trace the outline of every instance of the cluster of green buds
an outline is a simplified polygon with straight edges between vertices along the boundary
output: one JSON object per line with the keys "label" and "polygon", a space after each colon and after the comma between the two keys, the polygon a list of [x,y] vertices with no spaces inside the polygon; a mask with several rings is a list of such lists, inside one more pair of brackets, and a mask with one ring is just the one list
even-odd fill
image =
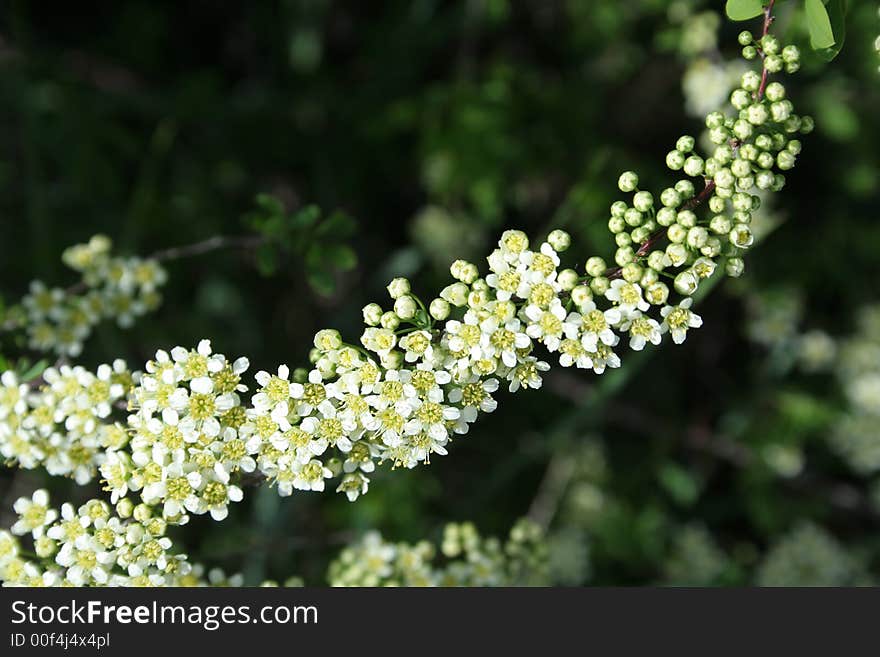
{"label": "cluster of green buds", "polygon": [[[761,202],[760,192],[781,190],[785,183],[785,173],[793,167],[802,145],[796,136],[813,130],[813,119],[796,115],[782,83],[768,78],[779,71],[795,72],[799,66],[799,52],[795,46],[781,47],[775,36],[767,34],[756,41],[748,31],[739,36],[745,58],[761,57],[762,71],[750,70],[743,74],[739,86],[729,96],[735,115],[713,110],[705,119],[713,151],[707,158],[699,154],[695,137],[683,135],[665,158],[668,168],[686,175],[657,196],[639,189],[639,177],[633,172],[624,172],[618,182],[619,189],[633,197],[613,203],[608,225],[617,245],[612,269],[600,258],[591,258],[586,266],[590,294],[603,295],[616,277],[641,286],[650,304],[664,304],[671,291],[664,278],[670,280],[674,291],[687,298],[694,294],[703,280],[711,276],[722,259],[728,276],[739,277],[745,269],[741,255],[755,242],[751,221]],[[696,212],[704,203],[709,211],[704,214]]]}
{"label": "cluster of green buds", "polygon": [[528,520],[520,520],[514,525],[506,541],[482,537],[471,523],[447,524],[439,548],[426,540],[415,544],[386,542],[378,532],[369,532],[356,544],[345,548],[329,567],[328,578],[329,585],[346,587],[361,586],[508,586],[547,585],[546,547],[542,531]]}
{"label": "cluster of green buds", "polygon": [[42,281],[32,281],[28,294],[22,298],[21,304],[8,310],[1,326],[7,330],[24,329],[27,335],[29,347],[39,351],[53,352],[61,356],[77,357],[95,325],[106,319],[114,319],[120,327],[129,327],[136,318],[156,309],[162,300],[158,289],[168,280],[166,272],[155,259],[113,256],[111,252],[112,242],[107,236],[95,235],[88,243],[72,246],[63,253],[62,260],[67,266],[81,274],[81,281],[67,289],[47,287]]}

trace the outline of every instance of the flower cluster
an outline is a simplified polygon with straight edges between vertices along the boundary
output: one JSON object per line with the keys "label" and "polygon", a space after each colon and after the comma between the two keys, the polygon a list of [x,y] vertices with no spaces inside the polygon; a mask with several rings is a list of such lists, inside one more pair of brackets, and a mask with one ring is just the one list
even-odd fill
{"label": "flower cluster", "polygon": [[221,354],[212,353],[210,342],[204,339],[194,351],[177,347],[170,352],[158,351],[155,360],[148,362],[131,393],[130,405],[137,411],[127,418],[131,436],[127,450],[110,451],[100,469],[114,502],[125,497],[129,490],[139,492],[144,504],[161,506],[164,519],[179,524],[186,523],[188,512],[199,514],[210,513],[215,520],[226,518],[228,502],[242,500],[241,488],[230,482],[230,476],[240,470],[251,472],[256,467],[252,455],[259,444],[259,436],[246,436],[241,429],[247,418],[238,393],[247,389],[240,382],[241,375],[250,365],[245,357],[230,362]]}
{"label": "flower cluster", "polygon": [[832,535],[822,528],[810,523],[804,523],[794,528],[771,547],[757,571],[756,584],[760,586],[839,586],[872,585],[863,563]]}
{"label": "flower cluster", "polygon": [[[445,527],[439,550],[430,542],[422,541],[414,545],[386,542],[377,531],[369,533],[358,543],[343,550],[336,560],[331,563],[328,573],[328,581],[333,586],[509,586],[546,585],[546,549],[541,530],[530,521],[521,520],[511,529],[508,539],[503,543],[495,538],[482,538],[472,523],[450,524]],[[443,564],[437,564],[438,551],[443,558]]]}
{"label": "flower cluster", "polygon": [[95,235],[88,243],[72,246],[64,252],[62,259],[65,264],[82,275],[79,283],[67,289],[50,288],[40,281],[32,281],[28,295],[23,298],[20,306],[11,310],[5,328],[24,327],[30,348],[74,357],[80,354],[83,344],[96,324],[105,319],[114,318],[121,327],[129,327],[135,318],[157,308],[161,301],[159,289],[167,279],[166,272],[155,259],[125,258],[111,255],[111,240],[104,235]]}
{"label": "flower cluster", "polygon": [[123,361],[117,360],[111,365],[100,365],[94,373],[80,366],[63,365],[46,369],[37,388],[19,380],[14,372],[9,370],[0,375],[0,454],[7,461],[25,469],[44,467],[50,474],[73,477],[79,484],[89,483],[109,451],[123,448],[129,442],[126,427],[112,420],[111,414],[118,404],[123,404],[132,382],[132,375]]}
{"label": "flower cluster", "polygon": [[[19,498],[13,506],[19,518],[9,532],[0,529],[0,580],[7,586],[173,586],[202,584],[203,567],[193,568],[183,555],[172,553],[172,541],[165,535],[167,523],[144,505],[134,506],[127,500],[113,508],[104,501],[93,499],[77,508],[66,502],[59,510],[51,507],[48,493],[42,489],[36,491],[31,498]],[[214,582],[223,579],[215,573],[210,577]],[[30,545],[22,544],[25,538]]]}
{"label": "flower cluster", "polygon": [[835,371],[847,402],[847,409],[837,421],[830,435],[831,446],[857,472],[867,475],[880,473],[880,432],[877,428],[880,421],[880,306],[875,305],[862,308],[858,318],[858,332],[840,342],[839,354],[835,362]]}

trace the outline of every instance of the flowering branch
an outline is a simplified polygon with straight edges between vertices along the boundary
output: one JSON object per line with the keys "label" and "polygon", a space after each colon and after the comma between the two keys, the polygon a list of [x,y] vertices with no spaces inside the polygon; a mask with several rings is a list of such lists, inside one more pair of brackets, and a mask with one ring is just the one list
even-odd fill
{"label": "flowering branch", "polygon": [[[71,475],[83,484],[100,472],[119,521],[133,518],[161,544],[136,572],[160,575],[172,566],[161,538],[166,524],[185,524],[193,513],[224,520],[230,505],[244,498],[240,483],[252,473],[263,476],[285,497],[295,490],[323,491],[329,479],[352,501],[368,491],[370,474],[381,464],[413,468],[447,452],[454,439],[467,433],[480,414],[496,410],[496,394],[503,382],[510,392],[540,388],[550,364],[535,352],[540,346],[563,366],[603,372],[621,366],[622,342],[637,353],[669,336],[679,345],[703,320],[691,310],[695,293],[723,261],[726,274],[740,277],[744,266],[741,256],[754,242],[750,222],[761,201],[754,190],[780,191],[801,147],[794,135],[812,130],[812,119],[796,115],[781,83],[762,84],[762,79],[785,68],[791,73],[800,65],[796,47],[780,45],[766,30],[759,40],[763,72],[748,71],[731,97],[737,116],[712,111],[705,120],[715,152],[705,159],[696,153],[695,137],[683,135],[666,158],[667,167],[686,175],[657,196],[640,189],[637,173],[625,171],[618,180],[619,191],[632,196],[611,205],[609,227],[617,245],[614,271],[598,255],[588,259],[583,274],[561,265],[561,255],[571,246],[569,234],[556,229],[534,250],[523,232],[506,230],[488,259],[488,274],[463,259],[451,264],[452,282],[427,304],[414,294],[407,279],[397,278],[388,285],[392,308],[369,303],[363,310],[365,327],[358,345],[345,342],[337,330],[324,329],[315,336],[311,371],[292,371],[283,363],[273,372],[257,371],[255,391],[245,404],[247,358],[228,359],[204,339],[194,348],[159,350],[142,372],[133,372],[120,360],[92,371],[65,365],[44,372],[44,385],[36,393],[9,371],[0,380],[0,454],[26,468],[45,466],[50,473]],[[83,245],[64,258],[116,294],[152,292],[158,283],[159,261],[241,244],[243,238],[215,238],[190,246],[162,251],[126,270],[134,274],[116,278],[106,243]],[[548,524],[553,506],[539,498],[533,514]],[[747,60],[758,54],[751,33],[739,35]],[[60,552],[80,550],[68,535],[59,534]],[[74,571],[77,581],[103,583],[93,571]],[[131,413],[122,422],[111,415],[123,399]],[[31,319],[45,320],[35,294]],[[46,521],[36,516],[27,526],[39,532]],[[705,202],[711,215],[699,218],[695,210]],[[152,262],[151,276],[138,276],[144,264]],[[67,555],[58,563],[73,571]],[[691,178],[704,182],[699,195]]]}

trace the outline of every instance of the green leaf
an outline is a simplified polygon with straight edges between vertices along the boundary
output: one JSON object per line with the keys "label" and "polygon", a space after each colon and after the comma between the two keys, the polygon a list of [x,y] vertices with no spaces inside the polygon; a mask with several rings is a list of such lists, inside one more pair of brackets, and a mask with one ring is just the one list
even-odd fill
{"label": "green leaf", "polygon": [[826,61],[830,61],[834,59],[843,47],[846,34],[846,29],[845,20],[847,8],[847,0],[826,0],[825,5],[829,18],[834,39],[834,45],[817,51],[820,56]]}
{"label": "green leaf", "polygon": [[264,193],[259,193],[255,199],[255,203],[260,209],[264,210],[267,214],[274,215],[284,214],[284,207],[282,202],[278,199],[270,194]]}
{"label": "green leaf", "polygon": [[327,218],[316,230],[316,235],[331,237],[337,240],[351,237],[355,231],[356,224],[352,218],[340,211],[336,211]]}
{"label": "green leaf", "polygon": [[335,280],[331,272],[326,269],[311,269],[307,274],[307,279],[309,284],[316,293],[326,296],[331,295],[335,288]]}
{"label": "green leaf", "polygon": [[45,360],[41,360],[28,367],[27,367],[26,360],[24,366],[28,368],[20,374],[20,379],[23,381],[29,381],[34,379],[41,375],[48,366],[48,362]]}
{"label": "green leaf", "polygon": [[688,506],[694,503],[698,499],[700,491],[698,482],[694,478],[689,471],[673,463],[666,463],[660,469],[658,473],[658,478],[661,484],[675,501],[684,506]]}
{"label": "green leaf", "polygon": [[277,251],[273,245],[269,244],[263,244],[258,247],[255,253],[257,268],[262,275],[267,276],[274,274],[278,266],[278,256]]}
{"label": "green leaf", "polygon": [[828,13],[822,0],[805,0],[805,9],[811,44],[814,50],[819,50],[829,48],[835,45],[835,38]]}
{"label": "green leaf", "polygon": [[762,14],[764,10],[763,3],[759,0],[727,0],[725,11],[730,20],[739,21],[749,20]]}
{"label": "green leaf", "polygon": [[321,215],[321,211],[320,208],[314,205],[310,205],[301,209],[290,218],[290,226],[296,229],[304,229],[312,226],[317,222]]}
{"label": "green leaf", "polygon": [[345,244],[334,244],[326,247],[325,252],[325,257],[332,262],[333,266],[342,271],[347,271],[353,269],[357,263],[357,256],[354,250],[349,246]]}

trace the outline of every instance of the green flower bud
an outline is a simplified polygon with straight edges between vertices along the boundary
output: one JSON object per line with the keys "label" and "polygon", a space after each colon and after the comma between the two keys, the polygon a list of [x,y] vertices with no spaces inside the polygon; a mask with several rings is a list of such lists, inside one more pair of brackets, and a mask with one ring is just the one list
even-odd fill
{"label": "green flower bud", "polygon": [[662,205],[667,208],[671,207],[674,208],[681,204],[682,200],[680,193],[673,188],[666,188],[661,192],[660,199]]}
{"label": "green flower bud", "polygon": [[567,250],[571,243],[570,235],[565,231],[557,229],[552,231],[549,235],[547,239],[548,242],[555,251],[559,252],[563,252]]}
{"label": "green flower bud", "polygon": [[638,175],[632,171],[625,171],[619,178],[618,183],[618,187],[621,191],[626,193],[634,191],[637,189],[639,181]]}
{"label": "green flower bud", "polygon": [[667,236],[670,241],[675,244],[682,243],[686,239],[687,233],[687,229],[680,224],[676,223],[669,227],[667,231]]}
{"label": "green flower bud", "polygon": [[735,278],[741,276],[744,270],[744,261],[738,257],[733,257],[728,259],[725,265],[725,273],[729,276]]}
{"label": "green flower bud", "polygon": [[741,79],[741,89],[748,92],[755,92],[759,89],[761,81],[761,76],[756,72],[751,70],[744,73]]}
{"label": "green flower bud", "polygon": [[786,92],[785,87],[780,83],[775,81],[768,84],[765,90],[765,97],[772,102],[777,102],[782,100],[785,98]]}
{"label": "green flower bud", "polygon": [[120,518],[125,519],[129,518],[132,516],[134,509],[134,504],[129,498],[121,498],[115,507],[116,513]]}
{"label": "green flower bud", "polygon": [[613,203],[610,208],[610,212],[612,217],[622,217],[628,208],[628,205],[623,201],[618,200]]}
{"label": "green flower bud", "polygon": [[466,304],[468,292],[468,287],[464,284],[459,282],[448,286],[441,291],[440,297],[455,307],[460,307]]}
{"label": "green flower bud", "polygon": [[745,120],[740,119],[735,122],[733,129],[733,132],[737,139],[743,141],[752,136],[754,128],[751,123]]}
{"label": "green flower bud", "polygon": [[632,243],[632,239],[629,233],[625,232],[622,232],[615,235],[615,242],[618,247],[624,247],[628,246]]}
{"label": "green flower bud", "polygon": [[769,171],[762,171],[756,175],[756,185],[759,189],[766,190],[771,189],[775,182],[775,177],[773,173]]}
{"label": "green flower bud", "polygon": [[607,265],[604,259],[597,256],[593,256],[588,259],[585,265],[585,272],[590,276],[595,278],[596,277],[602,276],[607,269]]}
{"label": "green flower bud", "polygon": [[777,166],[782,170],[787,170],[792,169],[795,165],[796,161],[796,157],[791,152],[787,151],[780,151],[777,156]]}
{"label": "green flower bud", "polygon": [[608,224],[609,231],[615,234],[620,233],[626,230],[627,226],[626,222],[623,217],[610,217]]}
{"label": "green flower bud", "polygon": [[633,227],[641,225],[643,218],[643,216],[641,212],[635,208],[631,208],[627,210],[624,216],[625,221],[628,225]]}
{"label": "green flower bud", "polygon": [[676,143],[676,150],[677,150],[683,153],[689,153],[693,151],[695,147],[695,140],[693,136],[686,135],[679,138]]}
{"label": "green flower bud", "polygon": [[383,313],[380,321],[381,327],[390,330],[395,330],[399,327],[401,318],[395,311],[391,311]]}
{"label": "green flower bud", "polygon": [[779,52],[780,45],[778,40],[773,34],[766,34],[761,40],[761,47],[765,54],[769,55],[773,55]]}
{"label": "green flower bud", "polygon": [[377,326],[381,320],[382,312],[383,312],[380,306],[375,303],[370,303],[363,307],[362,311],[364,323],[369,326]]}
{"label": "green flower bud", "polygon": [[662,226],[669,226],[675,223],[677,213],[673,207],[664,207],[657,212],[656,219],[658,224]]}
{"label": "green flower bud", "polygon": [[707,115],[706,120],[706,127],[710,129],[721,127],[723,126],[725,118],[723,113],[719,111],[714,111]]}
{"label": "green flower bud", "polygon": [[775,54],[766,56],[764,60],[764,67],[771,73],[778,73],[785,67],[785,63],[781,56]]}
{"label": "green flower bud", "polygon": [[730,101],[734,108],[740,110],[744,109],[750,105],[752,101],[752,98],[750,93],[744,89],[736,89],[731,94]]}
{"label": "green flower bud", "polygon": [[703,172],[704,162],[702,158],[696,155],[693,155],[687,158],[683,166],[684,172],[688,175],[694,177],[700,176]]}
{"label": "green flower bud", "polygon": [[558,274],[557,281],[562,289],[566,291],[572,290],[579,282],[579,277],[577,272],[572,269],[565,269]]}
{"label": "green flower bud", "polygon": [[756,58],[758,53],[757,49],[753,46],[750,45],[743,47],[741,52],[744,59],[748,60],[752,60]]}
{"label": "green flower bud", "polygon": [[790,45],[783,48],[781,53],[783,61],[787,64],[798,63],[800,60],[800,53],[799,48],[793,45]]}
{"label": "green flower bud", "polygon": [[666,164],[669,169],[674,171],[679,170],[683,167],[685,160],[685,155],[676,149],[668,153],[666,157]]}
{"label": "green flower bud", "polygon": [[615,261],[618,266],[622,267],[635,260],[635,254],[633,248],[630,246],[620,246],[615,253]]}
{"label": "green flower bud", "polygon": [[663,250],[654,250],[648,255],[647,262],[649,268],[658,272],[663,270],[667,266],[671,264],[668,256]]}
{"label": "green flower bud", "polygon": [[751,175],[751,166],[749,162],[740,158],[738,158],[732,162],[730,168],[732,174],[738,178],[742,178]]}
{"label": "green flower bud", "polygon": [[671,243],[665,248],[666,254],[670,261],[672,266],[678,267],[687,262],[689,255],[686,247],[680,243]]}
{"label": "green flower bud", "polygon": [[704,246],[708,240],[709,237],[708,232],[704,227],[698,226],[694,226],[688,230],[686,239],[687,245],[694,249],[698,249]]}
{"label": "green flower bud", "polygon": [[649,267],[645,267],[641,278],[638,283],[644,288],[646,288],[658,281],[659,277],[658,271]]}
{"label": "green flower bud", "polygon": [[679,273],[674,280],[674,289],[680,294],[687,296],[692,295],[698,289],[698,278],[691,270],[686,270]]}
{"label": "green flower bud", "polygon": [[695,188],[692,182],[686,179],[683,179],[678,181],[675,185],[675,190],[679,192],[684,199],[689,199],[695,196]]}
{"label": "green flower bud", "polygon": [[740,32],[738,36],[738,40],[739,44],[743,46],[747,46],[753,42],[753,36],[750,31],[745,30]]}
{"label": "green flower bud", "polygon": [[584,285],[579,285],[571,290],[571,297],[572,301],[576,306],[581,307],[585,306],[592,298],[593,296],[592,292],[588,286]]}
{"label": "green flower bud", "polygon": [[608,289],[610,285],[608,278],[601,276],[594,278],[590,281],[590,288],[593,294],[597,296],[603,296]]}
{"label": "green flower bud", "polygon": [[651,230],[644,226],[642,226],[633,230],[630,234],[632,242],[642,244],[650,238],[651,234]]}
{"label": "green flower bud", "polygon": [[718,188],[728,188],[733,187],[735,180],[729,168],[722,168],[717,171],[714,177],[714,180]]}
{"label": "green flower bud", "polygon": [[404,362],[404,355],[399,351],[392,351],[381,357],[381,363],[386,369],[393,370],[397,370],[401,368]]}
{"label": "green flower bud", "polygon": [[410,282],[405,278],[400,277],[392,280],[387,287],[388,292],[392,299],[396,299],[410,292]]}
{"label": "green flower bud", "polygon": [[697,216],[693,211],[689,210],[681,210],[677,215],[676,220],[678,224],[686,228],[690,228],[696,225],[697,221]]}
{"label": "green flower bud", "polygon": [[633,205],[636,210],[643,213],[649,211],[653,206],[653,197],[651,193],[647,191],[639,191],[634,196],[633,201]]}
{"label": "green flower bud", "polygon": [[621,273],[624,280],[631,283],[635,283],[639,281],[643,272],[643,268],[636,263],[632,262],[624,266]]}
{"label": "green flower bud", "polygon": [[726,207],[726,203],[724,199],[716,195],[711,197],[709,201],[708,206],[711,212],[716,213],[723,213]]}
{"label": "green flower bud", "polygon": [[446,300],[439,298],[435,298],[431,303],[429,307],[429,313],[435,320],[442,321],[449,317],[451,309],[450,305]]}
{"label": "green flower bud", "polygon": [[769,119],[769,113],[766,106],[762,104],[751,104],[747,110],[747,120],[754,125],[762,125]]}
{"label": "green flower bud", "polygon": [[722,247],[722,243],[720,239],[716,237],[709,237],[705,245],[700,249],[700,253],[707,258],[714,258],[721,254]]}

